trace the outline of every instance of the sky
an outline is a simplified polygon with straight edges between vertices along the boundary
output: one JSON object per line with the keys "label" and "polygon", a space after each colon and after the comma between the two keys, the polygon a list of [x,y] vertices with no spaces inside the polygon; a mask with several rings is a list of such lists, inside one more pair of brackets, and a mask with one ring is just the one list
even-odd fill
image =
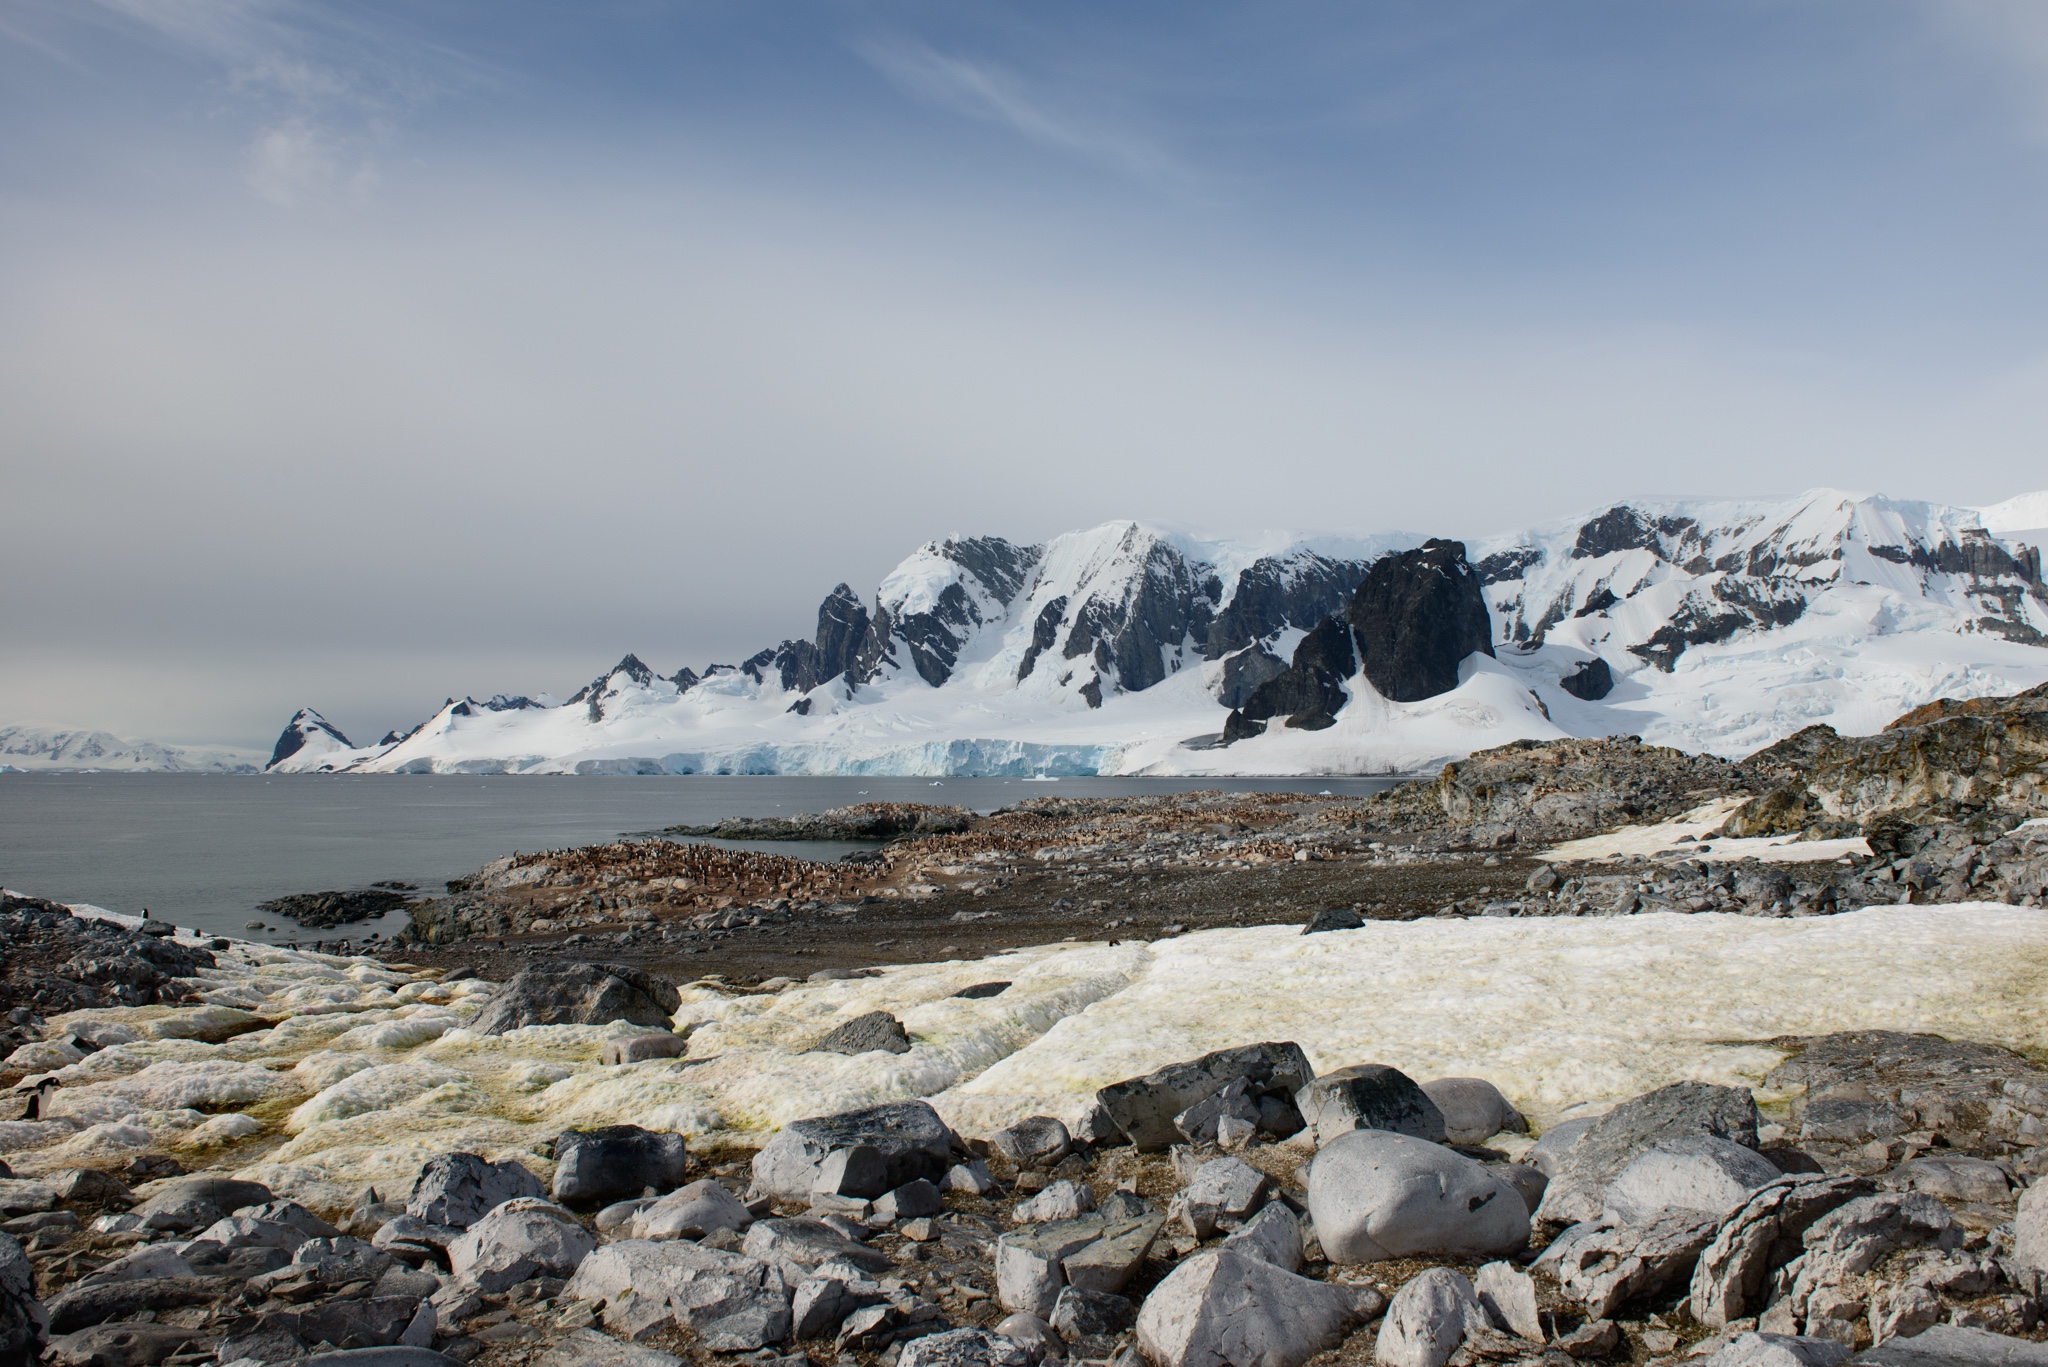
{"label": "sky", "polygon": [[266,746],[294,708],[311,704],[360,741],[413,724],[449,695],[572,690],[630,649],[663,671],[741,656],[812,627],[818,601],[841,579],[864,593],[919,542],[957,532],[1032,541],[1122,516],[1225,532],[1269,528],[1480,536],[1642,495],[1775,496],[1826,485],[1978,506],[2048,483],[2048,9],[2032,0],[1392,0],[1346,4],[778,3],[755,0],[0,0],[0,722],[88,726],[165,741]]}

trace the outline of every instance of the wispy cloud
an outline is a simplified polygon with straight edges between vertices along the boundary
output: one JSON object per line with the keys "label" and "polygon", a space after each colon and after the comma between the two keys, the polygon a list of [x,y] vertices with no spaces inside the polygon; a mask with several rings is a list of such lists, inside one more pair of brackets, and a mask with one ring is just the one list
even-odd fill
{"label": "wispy cloud", "polygon": [[[333,197],[359,198],[375,180],[377,154],[409,117],[428,104],[485,76],[478,63],[388,23],[372,26],[353,14],[309,0],[43,0],[36,13],[42,32],[32,37],[38,47],[59,52],[78,46],[64,41],[83,26],[143,41],[207,70],[202,82],[253,126],[241,153],[248,185],[255,196],[280,206]],[[30,33],[10,31],[8,36],[31,42]]]}
{"label": "wispy cloud", "polygon": [[2012,102],[2026,137],[2048,146],[2048,7],[2035,0],[1940,0],[1927,6],[1925,12],[1936,34],[1983,62],[1994,74]]}
{"label": "wispy cloud", "polygon": [[1017,74],[985,63],[943,53],[917,40],[870,40],[856,46],[861,55],[905,93],[974,118],[1004,126],[1032,143],[1067,153],[1154,184],[1187,185],[1195,179],[1189,168],[1153,138],[1098,110],[1034,87]]}

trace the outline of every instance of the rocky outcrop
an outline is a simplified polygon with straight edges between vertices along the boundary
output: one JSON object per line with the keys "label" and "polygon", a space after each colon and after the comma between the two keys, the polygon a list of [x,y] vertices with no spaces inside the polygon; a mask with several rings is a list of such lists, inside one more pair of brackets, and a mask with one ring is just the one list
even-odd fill
{"label": "rocky outcrop", "polygon": [[968,830],[974,815],[968,808],[914,803],[874,802],[785,817],[736,817],[710,825],[665,827],[664,834],[708,837],[729,840],[765,840],[880,841],[915,836],[953,834]]}
{"label": "rocky outcrop", "polygon": [[275,744],[265,769],[273,769],[312,744],[317,748],[344,750],[354,748],[346,736],[313,709],[301,708],[288,722]]}
{"label": "rocky outcrop", "polygon": [[[1304,626],[1331,616],[1341,616],[1370,567],[1367,561],[1328,557],[1309,550],[1282,556],[1261,558],[1239,572],[1234,592],[1209,627],[1203,651],[1207,658],[1218,659],[1268,640],[1286,628]],[[1225,697],[1225,706],[1237,705]]]}
{"label": "rocky outcrop", "polygon": [[469,1028],[483,1035],[498,1035],[529,1025],[606,1024],[616,1021],[666,1028],[681,999],[673,985],[626,965],[577,963],[564,965],[539,964],[522,970],[496,994]]}
{"label": "rocky outcrop", "polygon": [[[4,946],[4,968],[0,968],[0,1007],[28,1007],[38,1016],[96,1007],[153,1005],[178,1002],[188,989],[177,980],[194,978],[198,970],[217,966],[210,951],[177,943],[168,924],[146,922],[139,928],[108,920],[75,916],[68,908],[45,900],[0,893],[0,946]],[[99,1046],[85,1039],[65,1061],[73,1061]]]}
{"label": "rocky outcrop", "polygon": [[1460,542],[1432,539],[1419,549],[1386,556],[1374,562],[1349,605],[1347,614],[1365,677],[1381,695],[1396,702],[1415,702],[1456,688],[1460,664],[1471,654],[1493,655],[1491,622],[1479,581]]}
{"label": "rocky outcrop", "polygon": [[1614,686],[1613,673],[1604,658],[1595,657],[1581,663],[1572,673],[1559,679],[1559,687],[1567,693],[1584,701],[1600,701],[1610,694]]}
{"label": "rocky outcrop", "polygon": [[1247,720],[1261,722],[1285,715],[1287,727],[1309,730],[1327,729],[1347,700],[1344,684],[1358,669],[1348,628],[1340,618],[1334,616],[1323,620],[1298,643],[1290,667],[1254,688],[1235,714]]}

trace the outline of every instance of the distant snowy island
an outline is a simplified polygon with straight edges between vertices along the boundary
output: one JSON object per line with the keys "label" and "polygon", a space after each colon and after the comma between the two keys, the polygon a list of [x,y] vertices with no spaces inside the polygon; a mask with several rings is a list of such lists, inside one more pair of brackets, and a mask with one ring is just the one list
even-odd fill
{"label": "distant snowy island", "polygon": [[[944,538],[917,548],[866,599],[842,583],[820,605],[815,636],[771,646],[742,661],[660,673],[632,653],[566,699],[521,693],[449,700],[417,727],[359,746],[310,706],[293,716],[264,767],[268,772],[931,775],[1314,775],[1422,772],[1473,751],[1516,741],[1628,733],[1690,751],[1743,755],[1816,723],[1863,734],[1932,699],[2010,693],[2048,680],[2048,599],[2038,546],[2048,539],[2048,491],[1974,509],[1822,490],[1781,501],[1633,501],[1512,534],[1462,542],[1404,534],[1211,540],[1124,520],[1025,546],[992,536]],[[90,747],[18,728],[0,733],[0,761],[33,768],[207,768],[248,762],[95,736]]]}

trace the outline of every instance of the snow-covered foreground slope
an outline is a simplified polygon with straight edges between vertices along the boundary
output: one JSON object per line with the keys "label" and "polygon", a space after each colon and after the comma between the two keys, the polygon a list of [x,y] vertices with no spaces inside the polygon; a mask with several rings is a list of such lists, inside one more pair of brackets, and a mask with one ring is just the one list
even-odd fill
{"label": "snow-covered foreground slope", "polygon": [[106,732],[30,726],[0,727],[0,771],[77,771],[227,773],[256,773],[264,757],[258,752],[219,748],[190,748],[120,738]]}
{"label": "snow-covered foreground slope", "polygon": [[[224,1163],[320,1209],[347,1205],[365,1185],[404,1187],[426,1155],[454,1149],[513,1156],[545,1175],[544,1146],[565,1128],[621,1123],[745,1142],[791,1119],[887,1099],[926,1095],[964,1133],[981,1134],[1028,1113],[1079,1116],[1098,1086],[1212,1049],[1264,1040],[1297,1040],[1320,1071],[1367,1060],[1392,1064],[1419,1078],[1458,1074],[1489,1078],[1541,1126],[1575,1104],[1610,1102],[1680,1078],[1755,1085],[1782,1056],[1766,1039],[1860,1028],[1930,1031],[2033,1051],[2048,1049],[2048,1017],[2036,989],[2048,967],[2048,910],[1977,903],[1876,908],[1815,920],[1649,914],[1627,918],[1426,920],[1305,936],[1291,925],[1205,932],[1156,943],[1041,945],[979,961],[901,966],[870,979],[801,984],[777,994],[731,995],[708,984],[685,987],[677,1023],[693,1027],[686,1058],[607,1068],[598,1061],[604,1040],[639,1027],[542,1026],[485,1038],[466,1030],[489,984],[436,982],[376,963],[237,944],[205,978],[206,1006],[105,1009],[52,1019],[51,1037],[88,1025],[120,1026],[138,1036],[57,1068],[44,1120],[0,1122],[0,1152],[18,1173],[35,1174],[154,1146],[199,1166]],[[802,1052],[840,1021],[878,1008],[898,1015],[915,1041],[906,1055]],[[997,979],[1014,984],[995,998],[958,999],[958,989]],[[280,1022],[224,1039],[259,1018]]]}
{"label": "snow-covered foreground slope", "polygon": [[[1863,734],[1932,699],[2010,693],[2048,680],[2048,597],[2037,549],[1991,536],[1974,510],[1822,491],[1783,501],[1634,503],[1468,546],[1491,619],[1495,656],[1469,656],[1456,689],[1416,702],[1391,702],[1356,675],[1332,728],[1306,732],[1275,723],[1262,735],[1217,746],[1229,708],[1284,664],[1308,630],[1345,610],[1376,558],[1422,537],[1205,542],[1126,521],[1064,536],[1041,548],[982,538],[929,543],[882,582],[873,612],[843,584],[821,606],[816,640],[786,642],[743,663],[661,676],[632,655],[562,704],[522,696],[452,701],[414,731],[370,747],[347,747],[333,728],[295,718],[275,768],[318,771],[945,774],[1300,774],[1416,771],[1509,740],[1621,734],[1726,755],[1742,755],[1818,721]],[[1597,660],[1612,688],[1564,687]]]}

